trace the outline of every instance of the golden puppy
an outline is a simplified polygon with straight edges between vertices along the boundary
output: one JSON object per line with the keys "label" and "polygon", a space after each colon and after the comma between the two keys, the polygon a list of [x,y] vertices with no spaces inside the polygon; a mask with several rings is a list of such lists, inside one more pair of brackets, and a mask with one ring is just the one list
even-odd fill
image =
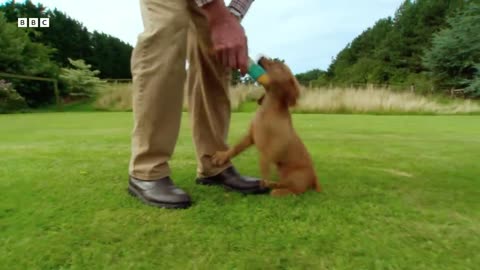
{"label": "golden puppy", "polygon": [[[320,192],[321,188],[318,182],[311,157],[303,143],[293,128],[291,115],[289,108],[295,105],[300,93],[298,82],[288,67],[283,63],[263,58],[258,62],[266,71],[270,79],[269,85],[265,86],[266,93],[258,102],[260,106],[250,126],[248,134],[236,145],[226,151],[217,152],[212,158],[213,164],[220,166],[254,144],[259,152],[259,159],[262,180],[262,184],[267,187],[272,188],[271,195],[278,196],[293,194],[300,194],[312,189]],[[269,181],[271,165],[275,165],[278,171],[280,180],[276,182]]]}

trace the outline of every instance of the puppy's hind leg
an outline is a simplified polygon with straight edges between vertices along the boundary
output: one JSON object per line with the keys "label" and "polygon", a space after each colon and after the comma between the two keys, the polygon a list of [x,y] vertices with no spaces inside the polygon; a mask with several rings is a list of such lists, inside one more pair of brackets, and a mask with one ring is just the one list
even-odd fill
{"label": "puppy's hind leg", "polygon": [[319,185],[318,180],[319,179],[315,178],[313,184],[313,189],[317,192],[322,192],[322,188],[320,184]]}
{"label": "puppy's hind leg", "polygon": [[264,187],[271,188],[274,183],[273,183],[268,180],[270,177],[270,171],[271,167],[270,161],[263,155],[265,154],[260,154],[259,162],[260,168],[261,178],[261,183],[262,187]]}
{"label": "puppy's hind leg", "polygon": [[271,196],[277,197],[281,197],[291,195],[295,195],[295,193],[290,190],[286,188],[281,188],[279,189],[275,189],[270,192]]}

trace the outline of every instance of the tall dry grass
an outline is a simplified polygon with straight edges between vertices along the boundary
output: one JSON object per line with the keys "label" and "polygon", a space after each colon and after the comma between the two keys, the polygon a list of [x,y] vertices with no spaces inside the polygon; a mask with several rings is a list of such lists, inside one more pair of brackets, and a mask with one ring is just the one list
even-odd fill
{"label": "tall dry grass", "polygon": [[428,114],[463,114],[476,113],[480,112],[480,103],[469,100],[450,99],[435,97],[429,97],[406,91],[401,92],[391,91],[384,88],[376,88],[370,87],[366,89],[338,88],[310,89],[303,89],[301,97],[295,110],[297,112],[320,113],[383,113]]}
{"label": "tall dry grass", "polygon": [[[370,87],[366,89],[340,88],[302,88],[301,98],[293,111],[300,113],[363,113],[396,114],[461,114],[480,113],[480,105],[478,102],[469,100],[453,100],[428,97],[408,92],[394,92],[386,89]],[[132,106],[132,93],[131,84],[110,84],[101,91],[94,105],[98,109],[104,110],[123,111],[131,110]],[[260,87],[242,85],[231,88],[230,93],[231,106],[233,111],[237,110],[243,103],[256,101],[265,91]],[[187,96],[185,92],[184,109],[187,110]]]}
{"label": "tall dry grass", "polygon": [[[110,83],[105,86],[98,94],[97,98],[94,104],[94,107],[99,110],[116,111],[128,111],[132,110],[132,84],[118,83]],[[263,92],[261,88],[253,86],[240,86],[230,88],[230,98],[232,110],[237,110],[243,102],[257,100]],[[185,90],[184,95],[183,109],[187,111],[188,105],[188,100],[186,91]]]}
{"label": "tall dry grass", "polygon": [[118,111],[130,111],[132,108],[132,84],[128,83],[109,83],[100,90],[97,97],[93,107],[99,110]]}

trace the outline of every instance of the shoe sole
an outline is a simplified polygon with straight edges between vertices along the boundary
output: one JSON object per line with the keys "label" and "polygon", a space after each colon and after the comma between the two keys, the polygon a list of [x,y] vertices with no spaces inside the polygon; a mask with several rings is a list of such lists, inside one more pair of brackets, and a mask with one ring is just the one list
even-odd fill
{"label": "shoe sole", "polygon": [[237,192],[246,195],[256,195],[265,194],[269,192],[269,190],[262,191],[262,190],[255,189],[247,190],[242,190],[236,189],[222,183],[206,180],[201,180],[197,179],[196,182],[197,184],[207,186],[221,186],[226,190],[232,192]]}
{"label": "shoe sole", "polygon": [[132,196],[137,198],[141,200],[144,204],[160,208],[171,209],[186,209],[190,207],[192,203],[166,203],[152,202],[147,200],[142,196],[135,190],[130,187],[128,187],[127,192]]}

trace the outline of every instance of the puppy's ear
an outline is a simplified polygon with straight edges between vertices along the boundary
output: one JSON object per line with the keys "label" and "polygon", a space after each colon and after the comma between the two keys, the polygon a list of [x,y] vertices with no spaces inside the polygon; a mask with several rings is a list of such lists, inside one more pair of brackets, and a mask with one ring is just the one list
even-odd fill
{"label": "puppy's ear", "polygon": [[293,78],[291,78],[288,83],[288,86],[286,96],[286,101],[289,107],[291,107],[295,106],[300,95],[300,87],[297,81]]}
{"label": "puppy's ear", "polygon": [[257,100],[257,104],[260,105],[262,105],[263,101],[265,97],[265,94],[264,94]]}

